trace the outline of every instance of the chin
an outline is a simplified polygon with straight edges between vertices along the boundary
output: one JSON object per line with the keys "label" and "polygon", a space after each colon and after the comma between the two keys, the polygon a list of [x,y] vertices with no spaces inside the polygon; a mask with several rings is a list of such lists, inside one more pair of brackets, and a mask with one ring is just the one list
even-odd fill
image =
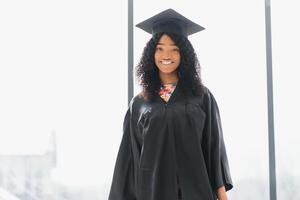
{"label": "chin", "polygon": [[160,67],[159,70],[160,72],[168,74],[173,73],[175,73],[177,68],[169,69],[164,68],[166,67]]}
{"label": "chin", "polygon": [[172,74],[176,72],[176,70],[160,70],[161,73],[168,74]]}

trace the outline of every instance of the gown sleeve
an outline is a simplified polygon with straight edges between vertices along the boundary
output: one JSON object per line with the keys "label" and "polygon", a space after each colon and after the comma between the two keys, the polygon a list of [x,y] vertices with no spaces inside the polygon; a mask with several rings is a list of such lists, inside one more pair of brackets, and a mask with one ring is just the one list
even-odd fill
{"label": "gown sleeve", "polygon": [[111,186],[108,200],[136,200],[135,190],[134,166],[132,149],[130,129],[131,113],[129,107],[124,118],[123,127],[123,134],[116,161],[112,182]]}
{"label": "gown sleeve", "polygon": [[207,93],[204,98],[204,102],[206,113],[206,119],[202,143],[202,147],[204,154],[205,161],[211,185],[214,192],[216,192],[217,188],[224,186],[226,191],[231,190],[233,187],[226,151],[223,135],[219,110],[216,100],[208,88]]}

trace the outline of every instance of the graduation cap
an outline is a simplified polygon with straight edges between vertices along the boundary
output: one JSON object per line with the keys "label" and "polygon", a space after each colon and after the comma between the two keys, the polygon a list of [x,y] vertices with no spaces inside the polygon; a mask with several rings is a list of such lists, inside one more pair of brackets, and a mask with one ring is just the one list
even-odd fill
{"label": "graduation cap", "polygon": [[136,25],[136,27],[140,28],[145,31],[153,35],[156,33],[161,32],[173,33],[185,36],[186,37],[197,32],[204,30],[205,28],[193,22],[177,12],[175,10],[171,9],[166,9],[168,10],[163,11],[144,21]]}

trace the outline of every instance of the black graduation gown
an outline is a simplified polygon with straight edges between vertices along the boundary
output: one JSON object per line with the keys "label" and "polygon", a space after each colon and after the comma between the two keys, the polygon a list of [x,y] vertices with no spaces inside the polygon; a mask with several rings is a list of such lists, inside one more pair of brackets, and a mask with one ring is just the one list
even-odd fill
{"label": "black graduation gown", "polygon": [[201,96],[185,95],[179,81],[167,104],[158,94],[153,102],[147,102],[137,95],[131,101],[125,116],[123,127],[123,135],[116,161],[112,182],[109,195],[109,200],[174,200],[178,199],[177,190],[177,181],[176,177],[178,174],[183,200],[213,200],[217,199],[216,192],[217,188],[224,185],[227,191],[233,188],[222,132],[221,122],[218,107],[215,98],[207,87],[205,87],[205,93]]}

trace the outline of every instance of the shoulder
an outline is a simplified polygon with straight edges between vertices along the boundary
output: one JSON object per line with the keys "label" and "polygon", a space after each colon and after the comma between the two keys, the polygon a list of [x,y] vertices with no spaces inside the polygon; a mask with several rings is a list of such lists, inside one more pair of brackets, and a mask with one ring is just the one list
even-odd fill
{"label": "shoulder", "polygon": [[204,91],[202,97],[202,106],[205,108],[213,106],[217,106],[217,103],[212,91],[206,86],[204,86]]}
{"label": "shoulder", "polygon": [[210,100],[215,100],[215,98],[211,89],[210,89],[206,86],[204,86],[204,98],[207,100],[212,101]]}
{"label": "shoulder", "polygon": [[137,106],[142,103],[145,103],[146,101],[144,99],[143,93],[141,92],[139,93],[133,97],[132,98],[129,104],[129,107],[132,108]]}
{"label": "shoulder", "polygon": [[202,104],[209,100],[211,93],[211,92],[208,87],[203,85],[203,90],[201,94],[199,95],[191,95],[192,98],[196,98],[198,100],[196,101],[200,101]]}
{"label": "shoulder", "polygon": [[145,100],[142,92],[139,93],[132,98],[129,104],[129,108],[131,113],[134,114],[139,114],[146,108],[150,106],[149,104],[150,103]]}

